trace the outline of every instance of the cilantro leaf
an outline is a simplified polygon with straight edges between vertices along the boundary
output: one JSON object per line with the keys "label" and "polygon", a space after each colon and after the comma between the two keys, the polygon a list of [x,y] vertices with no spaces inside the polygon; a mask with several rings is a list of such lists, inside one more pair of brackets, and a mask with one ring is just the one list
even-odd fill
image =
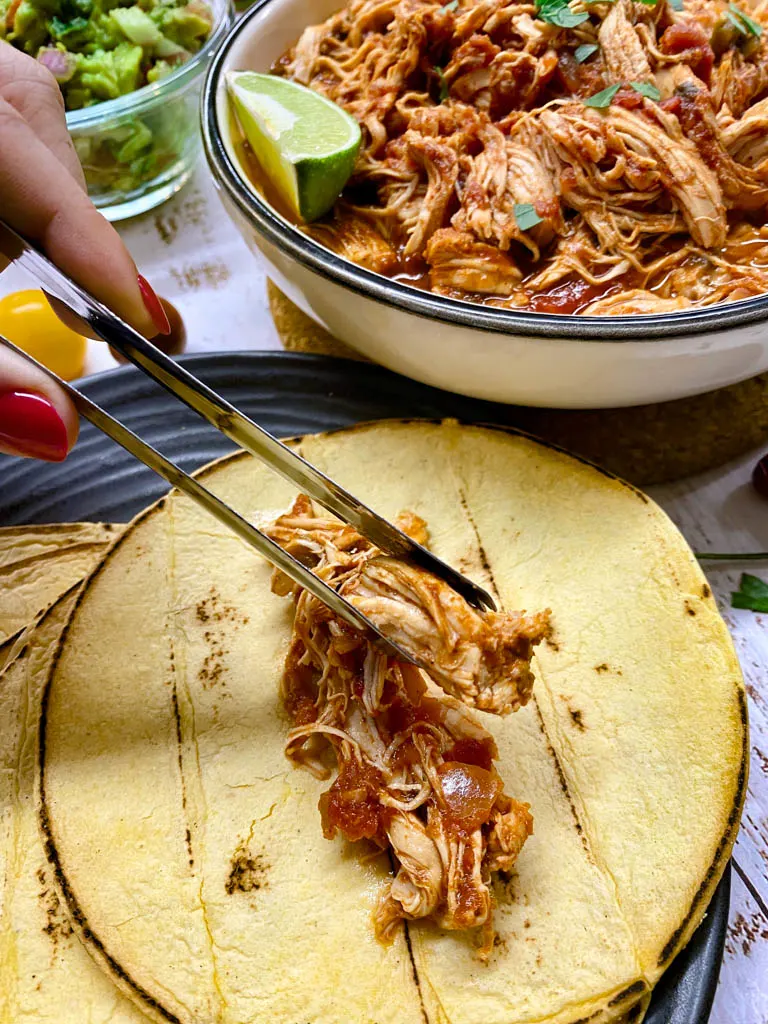
{"label": "cilantro leaf", "polygon": [[51,36],[54,40],[64,42],[68,39],[79,34],[88,28],[89,23],[87,19],[80,16],[75,17],[68,21],[64,21],[57,16],[55,14],[49,23],[49,29]]}
{"label": "cilantro leaf", "polygon": [[752,610],[758,612],[768,612],[768,585],[756,576],[746,573],[742,574],[738,591],[731,594],[731,607]]}
{"label": "cilantro leaf", "polygon": [[768,612],[768,597],[760,598],[751,596],[740,591],[731,593],[731,606],[738,609],[742,609],[751,610],[757,612]]}
{"label": "cilantro leaf", "polygon": [[596,44],[582,44],[574,52],[574,56],[578,63],[582,63],[599,50],[599,46]]}
{"label": "cilantro leaf", "polygon": [[659,90],[656,86],[649,83],[639,82],[633,81],[629,83],[633,90],[645,97],[653,101],[657,102],[661,99],[661,94]]}
{"label": "cilantro leaf", "polygon": [[542,222],[542,219],[537,213],[533,204],[529,203],[519,203],[514,205],[514,214],[518,229],[521,231],[525,231],[529,230]]}
{"label": "cilantro leaf", "polygon": [[641,0],[642,3],[647,6],[654,7],[658,4],[658,0]]}
{"label": "cilantro leaf", "polygon": [[442,67],[437,66],[433,66],[433,71],[436,75],[440,83],[438,103],[441,104],[448,98],[449,92],[449,85],[445,78]]}
{"label": "cilantro leaf", "polygon": [[584,104],[589,107],[600,109],[607,108],[611,103],[616,94],[620,88],[620,84],[614,84],[589,97],[584,100]]}
{"label": "cilantro leaf", "polygon": [[588,20],[589,15],[585,12],[577,13],[573,12],[568,5],[567,0],[537,0],[537,15],[538,19],[562,28],[573,28]]}
{"label": "cilantro leaf", "polygon": [[743,573],[740,581],[739,588],[743,593],[753,596],[764,598],[768,598],[768,584],[756,576],[747,573]]}
{"label": "cilantro leaf", "polygon": [[729,4],[728,20],[744,35],[751,35],[759,38],[763,31],[762,26],[757,23],[746,14],[734,3]]}

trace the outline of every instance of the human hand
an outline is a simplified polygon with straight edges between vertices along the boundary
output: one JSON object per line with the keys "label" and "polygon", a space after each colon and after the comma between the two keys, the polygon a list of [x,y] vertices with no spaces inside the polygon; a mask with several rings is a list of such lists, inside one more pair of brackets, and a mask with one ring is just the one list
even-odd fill
{"label": "human hand", "polygon": [[[66,127],[64,105],[58,85],[49,71],[29,56],[0,41],[0,216],[27,238],[39,245],[56,265],[149,339],[168,330],[168,322],[157,296],[140,274],[118,234],[88,199],[83,174]],[[57,461],[63,460],[78,436],[78,415],[63,390],[36,368],[0,344],[0,452]]]}

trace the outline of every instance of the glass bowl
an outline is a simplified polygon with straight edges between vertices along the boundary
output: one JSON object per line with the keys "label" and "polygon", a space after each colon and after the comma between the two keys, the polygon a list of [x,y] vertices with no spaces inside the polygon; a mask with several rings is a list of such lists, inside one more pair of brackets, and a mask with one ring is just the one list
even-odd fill
{"label": "glass bowl", "polygon": [[90,199],[110,221],[117,221],[143,213],[162,203],[182,187],[192,173],[200,150],[199,103],[202,83],[211,58],[234,20],[231,0],[207,0],[214,16],[211,35],[198,52],[168,77],[119,98],[67,113],[67,124],[85,175]]}

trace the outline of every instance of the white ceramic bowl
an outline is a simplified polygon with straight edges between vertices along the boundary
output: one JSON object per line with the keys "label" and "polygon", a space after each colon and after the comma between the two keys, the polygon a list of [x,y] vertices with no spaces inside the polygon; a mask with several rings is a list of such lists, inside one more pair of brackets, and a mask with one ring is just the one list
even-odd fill
{"label": "white ceramic bowl", "polygon": [[305,26],[323,20],[340,7],[342,0],[257,0],[227,36],[210,67],[203,92],[202,123],[205,152],[225,206],[247,243],[265,259],[269,276],[291,300],[341,340],[377,362],[413,378],[455,392],[496,401],[565,408],[596,408],[636,405],[698,394],[745,379],[768,369],[768,295],[707,309],[652,316],[598,318],[507,311],[442,297],[403,285],[343,260],[296,229],[250,187],[235,149],[223,75],[234,68],[264,71],[296,40]]}

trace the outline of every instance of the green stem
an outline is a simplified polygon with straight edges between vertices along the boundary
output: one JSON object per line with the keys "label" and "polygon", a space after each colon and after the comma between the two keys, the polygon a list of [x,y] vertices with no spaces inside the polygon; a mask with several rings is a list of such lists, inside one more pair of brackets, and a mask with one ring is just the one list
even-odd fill
{"label": "green stem", "polygon": [[755,561],[768,560],[768,552],[736,553],[721,553],[699,552],[694,555],[699,560],[739,561]]}

